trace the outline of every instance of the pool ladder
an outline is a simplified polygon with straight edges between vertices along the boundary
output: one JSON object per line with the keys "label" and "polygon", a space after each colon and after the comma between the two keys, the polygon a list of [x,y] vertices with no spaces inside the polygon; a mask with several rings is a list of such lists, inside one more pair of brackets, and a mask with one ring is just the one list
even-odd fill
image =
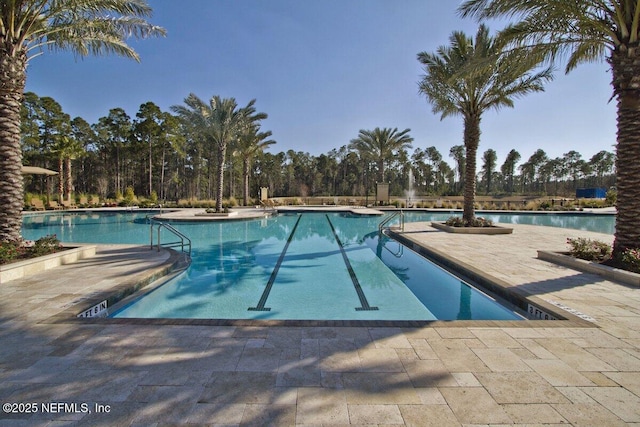
{"label": "pool ladder", "polygon": [[391,229],[391,226],[387,225],[394,219],[399,218],[400,222],[399,227],[392,227],[400,230],[400,231],[404,231],[404,214],[403,209],[395,212],[390,216],[381,221],[378,226],[379,233],[382,233],[384,229]]}
{"label": "pool ladder", "polygon": [[[153,249],[154,245],[154,226],[157,230],[157,250],[159,251],[161,247],[170,248],[180,246],[182,252],[191,256],[191,250],[192,244],[190,239],[182,233],[169,224],[149,218],[150,226],[150,249]],[[167,230],[179,239],[179,241],[161,243],[161,231],[163,228]]]}

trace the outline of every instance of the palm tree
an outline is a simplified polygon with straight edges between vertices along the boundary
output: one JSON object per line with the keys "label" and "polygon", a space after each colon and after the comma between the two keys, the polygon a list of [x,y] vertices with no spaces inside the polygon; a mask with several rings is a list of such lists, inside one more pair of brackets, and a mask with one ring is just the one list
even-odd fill
{"label": "palm tree", "polygon": [[411,148],[411,143],[414,139],[407,134],[411,131],[407,128],[399,133],[397,128],[385,128],[381,129],[377,127],[373,130],[360,130],[358,137],[350,141],[350,148],[359,152],[361,157],[370,159],[376,162],[378,167],[378,182],[384,182],[385,163],[389,161],[401,150],[405,150]]}
{"label": "palm tree", "polygon": [[617,120],[618,124],[616,158],[617,179],[616,184],[618,190],[614,256],[619,256],[626,248],[640,248],[640,229],[637,222],[640,204],[640,102],[640,3],[636,0],[584,0],[578,1],[556,0],[468,0],[459,9],[463,16],[475,16],[481,19],[501,16],[521,18],[520,22],[508,26],[501,34],[515,46],[534,47],[552,60],[561,55],[569,55],[565,70],[569,72],[582,63],[606,60],[611,67],[613,96],[617,98]]}
{"label": "palm tree", "polygon": [[0,10],[0,85],[2,92],[0,99],[0,195],[0,241],[21,242],[21,212],[23,205],[23,182],[21,172],[22,155],[20,145],[21,104],[25,88],[27,63],[45,48],[52,50],[70,50],[80,56],[108,54],[113,53],[138,60],[138,54],[125,42],[128,37],[144,38],[164,34],[164,29],[152,25],[145,20],[152,12],[145,0],[24,0],[20,1],[3,1]]}
{"label": "palm tree", "polygon": [[252,100],[243,108],[238,108],[235,98],[223,98],[214,95],[207,104],[194,94],[190,94],[184,101],[187,106],[172,106],[172,110],[184,121],[191,124],[197,133],[205,140],[207,145],[215,147],[217,160],[217,173],[216,212],[223,212],[222,204],[224,179],[224,169],[227,148],[230,143],[238,138],[244,126],[248,123],[255,123],[267,117],[266,113],[257,113],[254,106],[256,99]]}
{"label": "palm tree", "polygon": [[[64,135],[60,135],[50,150],[57,157],[59,176],[58,187],[59,201],[61,202],[66,199],[70,203],[73,191],[72,168],[72,160],[77,158],[83,155],[85,151],[80,141],[70,136]],[[71,131],[67,133],[70,135]]]}
{"label": "palm tree", "polygon": [[477,32],[475,40],[458,31],[452,33],[449,46],[440,46],[436,53],[423,52],[418,54],[418,60],[423,64],[426,73],[419,83],[419,89],[431,104],[433,113],[441,113],[441,119],[453,115],[461,115],[464,119],[464,143],[466,154],[463,220],[467,223],[472,223],[475,216],[476,156],[480,138],[480,125],[482,114],[491,108],[512,107],[514,99],[529,93],[543,91],[543,83],[551,78],[551,69],[546,69],[534,74],[530,71],[538,65],[533,57],[519,54],[509,54],[504,51],[494,38],[490,36],[488,28],[481,24]]}
{"label": "palm tree", "polygon": [[273,140],[266,140],[272,135],[271,131],[259,132],[259,125],[253,123],[249,123],[244,127],[239,136],[234,153],[234,155],[241,157],[243,164],[243,205],[248,206],[249,184],[249,174],[251,161],[256,154],[262,151],[269,146],[277,142]]}

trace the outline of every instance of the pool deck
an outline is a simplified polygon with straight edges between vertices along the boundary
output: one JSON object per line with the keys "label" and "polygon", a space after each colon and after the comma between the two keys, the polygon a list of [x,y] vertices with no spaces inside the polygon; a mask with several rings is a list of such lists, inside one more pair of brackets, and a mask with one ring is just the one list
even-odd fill
{"label": "pool deck", "polygon": [[588,237],[611,241],[613,236],[547,227],[515,225],[513,234],[490,236],[450,234],[433,229],[426,223],[409,223],[404,235],[548,301],[556,301],[596,320],[587,326],[564,321],[485,322],[436,322],[425,327],[225,326],[99,321],[85,323],[61,318],[85,299],[125,282],[137,282],[170,262],[171,254],[142,247],[99,245],[95,256],[39,274],[0,285],[0,402],[30,404],[16,409],[38,409],[36,414],[0,412],[0,426],[69,425],[115,426],[212,425],[411,425],[419,426],[502,425],[586,425],[595,426],[640,425],[640,289],[618,284],[536,259],[536,250],[564,251],[567,237]]}

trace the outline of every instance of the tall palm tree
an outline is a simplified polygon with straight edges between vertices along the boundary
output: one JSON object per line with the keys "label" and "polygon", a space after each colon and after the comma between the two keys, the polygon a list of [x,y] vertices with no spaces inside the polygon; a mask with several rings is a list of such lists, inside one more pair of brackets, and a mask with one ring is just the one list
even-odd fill
{"label": "tall palm tree", "polygon": [[552,78],[549,67],[537,73],[532,72],[537,64],[533,57],[520,54],[510,54],[502,50],[501,46],[489,33],[489,29],[482,24],[476,33],[475,40],[458,31],[452,33],[449,46],[440,46],[436,53],[423,52],[418,54],[418,59],[424,66],[425,74],[419,84],[420,93],[424,94],[432,106],[432,112],[441,114],[441,119],[453,115],[461,115],[464,120],[464,143],[466,154],[463,221],[470,224],[475,216],[476,158],[480,137],[480,124],[483,113],[492,108],[497,110],[503,107],[513,107],[514,99],[532,92],[543,91],[543,83]]}
{"label": "tall palm tree", "polygon": [[619,256],[626,248],[640,248],[640,228],[637,223],[640,210],[640,121],[640,2],[636,0],[531,0],[527,1],[509,0],[469,0],[459,7],[463,16],[471,15],[481,19],[501,16],[521,18],[519,22],[508,26],[502,33],[505,38],[512,41],[515,45],[535,47],[552,60],[561,55],[569,55],[565,70],[569,72],[582,63],[606,60],[611,67],[613,96],[617,98],[617,120],[618,124],[616,158],[617,179],[616,184],[618,193],[614,256]]}
{"label": "tall palm tree", "polygon": [[248,123],[240,133],[237,142],[235,146],[234,155],[241,157],[243,165],[243,205],[248,206],[249,184],[249,173],[252,159],[255,155],[271,145],[276,144],[275,140],[267,139],[272,135],[271,131],[259,132],[260,126],[254,123]]}
{"label": "tall palm tree", "polygon": [[349,147],[359,152],[361,157],[371,159],[377,163],[378,171],[378,182],[384,182],[385,163],[390,161],[400,150],[404,150],[412,148],[411,143],[414,139],[407,134],[411,131],[408,127],[399,133],[397,128],[385,128],[381,129],[377,127],[373,130],[360,130],[358,137],[350,141]]}
{"label": "tall palm tree", "polygon": [[58,187],[59,201],[68,200],[70,203],[73,190],[72,167],[72,160],[82,156],[85,152],[81,142],[73,137],[70,130],[67,135],[62,135],[58,137],[51,150],[53,154],[57,157],[59,176]]}
{"label": "tall palm tree", "polygon": [[266,113],[257,113],[254,105],[257,100],[251,100],[244,108],[239,108],[235,98],[223,98],[214,95],[207,104],[194,94],[190,94],[184,101],[187,106],[172,106],[172,110],[184,121],[190,123],[198,134],[205,139],[208,145],[215,147],[217,162],[217,173],[216,212],[222,212],[223,187],[224,183],[224,169],[227,148],[229,144],[237,139],[246,123],[255,123],[267,117]]}
{"label": "tall palm tree", "polygon": [[0,241],[21,241],[21,212],[23,204],[23,182],[21,172],[20,125],[21,121],[20,112],[26,79],[26,69],[28,62],[45,48],[52,50],[70,50],[79,56],[108,54],[113,53],[138,60],[138,54],[125,42],[128,37],[144,38],[164,34],[164,30],[147,22],[145,18],[150,17],[151,9],[145,0],[23,0],[19,1],[2,1],[0,8],[0,85],[2,92],[0,99],[0,187]]}

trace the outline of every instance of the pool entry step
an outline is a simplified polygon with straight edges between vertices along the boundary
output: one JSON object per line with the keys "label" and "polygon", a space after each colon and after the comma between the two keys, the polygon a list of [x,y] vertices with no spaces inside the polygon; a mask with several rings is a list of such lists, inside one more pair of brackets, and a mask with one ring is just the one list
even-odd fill
{"label": "pool entry step", "polygon": [[[330,219],[329,214],[325,216],[334,239],[337,244],[344,263],[359,300],[360,306],[355,308],[356,311],[373,311],[378,310],[378,307],[371,307],[352,267],[342,243]],[[302,217],[300,214],[295,224],[277,261],[258,303],[255,307],[249,307],[248,311],[271,311],[270,307],[265,306],[271,292],[281,266],[284,260]]]}

